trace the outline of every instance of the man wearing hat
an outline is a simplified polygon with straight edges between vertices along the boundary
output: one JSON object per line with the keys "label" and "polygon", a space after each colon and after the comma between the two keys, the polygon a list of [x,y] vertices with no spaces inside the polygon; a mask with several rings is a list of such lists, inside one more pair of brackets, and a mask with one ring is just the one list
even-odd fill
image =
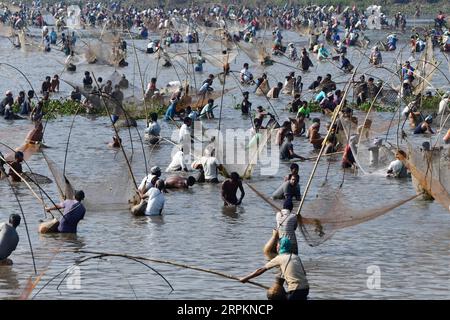
{"label": "man wearing hat", "polygon": [[7,105],[13,105],[14,101],[13,95],[11,90],[7,90],[9,91],[6,91],[4,99],[1,101],[0,106],[0,115],[3,116],[5,115],[5,109]]}
{"label": "man wearing hat", "polygon": [[328,92],[326,98],[322,99],[322,100],[319,105],[320,105],[323,114],[329,114],[333,112],[336,106],[334,102],[334,96],[333,92]]}
{"label": "man wearing hat", "polygon": [[139,194],[144,195],[150,188],[155,187],[155,185],[156,181],[160,178],[161,174],[161,169],[157,166],[155,166],[150,169],[150,174],[143,178],[138,188]]}
{"label": "man wearing hat", "polygon": [[434,134],[434,132],[431,127],[431,122],[432,124],[433,119],[431,115],[428,115],[422,123],[421,123],[415,128],[414,133],[415,134],[423,134],[427,133]]}

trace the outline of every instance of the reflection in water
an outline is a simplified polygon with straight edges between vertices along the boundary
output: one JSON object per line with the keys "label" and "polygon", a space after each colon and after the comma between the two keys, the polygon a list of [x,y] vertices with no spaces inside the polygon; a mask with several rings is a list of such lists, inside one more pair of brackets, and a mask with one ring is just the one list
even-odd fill
{"label": "reflection in water", "polygon": [[227,216],[231,218],[238,218],[239,214],[238,216],[239,211],[238,206],[223,206],[222,209],[222,213],[226,216]]}
{"label": "reflection in water", "polygon": [[164,223],[164,215],[160,215],[162,216],[149,216],[145,217],[148,218],[145,220],[149,223],[152,223],[158,225],[158,226],[162,226]]}
{"label": "reflection in water", "polygon": [[20,285],[17,272],[15,271],[13,265],[0,265],[0,292],[5,290],[10,291],[10,290],[14,292],[15,291],[19,289]]}

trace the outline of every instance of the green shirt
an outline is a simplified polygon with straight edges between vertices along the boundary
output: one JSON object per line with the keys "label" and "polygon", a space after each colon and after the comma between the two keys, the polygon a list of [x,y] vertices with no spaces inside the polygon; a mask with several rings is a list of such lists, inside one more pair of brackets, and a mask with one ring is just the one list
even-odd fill
{"label": "green shirt", "polygon": [[305,117],[309,118],[311,111],[311,110],[308,106],[304,106],[302,107],[298,110],[297,117],[299,114],[303,114]]}

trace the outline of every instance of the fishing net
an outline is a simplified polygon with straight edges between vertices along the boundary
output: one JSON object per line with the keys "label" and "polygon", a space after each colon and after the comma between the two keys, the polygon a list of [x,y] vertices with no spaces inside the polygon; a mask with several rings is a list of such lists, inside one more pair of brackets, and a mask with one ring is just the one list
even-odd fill
{"label": "fishing net", "polygon": [[383,105],[390,106],[394,105],[399,102],[398,101],[399,97],[399,92],[396,90],[392,88],[383,88],[381,93],[377,98],[377,102],[381,103]]}
{"label": "fishing net", "polygon": [[237,51],[230,51],[226,54],[220,53],[209,54],[205,56],[205,59],[211,64],[216,67],[220,69],[223,69],[224,65],[228,62],[230,64],[236,59],[237,55]]}
{"label": "fishing net", "polygon": [[59,195],[61,200],[68,199],[74,199],[74,189],[68,178],[63,175],[63,170],[59,168],[57,164],[52,160],[43,152],[42,153],[44,158],[54,179],[54,181],[57,187]]}
{"label": "fishing net", "polygon": [[[404,199],[394,199],[385,202],[383,206],[373,208],[369,206],[354,208],[350,205],[350,199],[346,200],[345,190],[350,189],[344,186],[345,171],[339,188],[327,183],[318,188],[316,198],[310,201],[306,201],[301,213],[302,217],[299,221],[300,229],[307,243],[311,246],[317,246],[327,240],[338,230],[360,224],[371,220],[383,215],[417,197],[417,195]],[[385,123],[381,122],[376,124],[372,121],[365,121],[365,125],[358,126],[349,118],[345,118],[341,116],[339,120],[341,128],[339,134],[344,143],[350,145],[357,166],[364,175],[374,175],[385,176],[388,164],[396,158],[388,146],[380,144],[379,139],[373,139],[387,130]],[[377,147],[375,156],[373,147]],[[340,173],[334,172],[329,175],[335,175]],[[334,166],[334,170],[340,170]],[[376,145],[372,142],[376,140]],[[372,195],[377,192],[372,191]]]}
{"label": "fishing net", "polygon": [[86,60],[90,63],[107,64],[105,65],[119,66],[119,63],[126,58],[126,53],[120,49],[121,39],[119,35],[113,32],[107,32],[101,34],[100,39],[92,40],[88,43],[86,48],[85,55]]}
{"label": "fishing net", "polygon": [[395,151],[383,141],[385,138],[385,133],[392,124],[388,123],[380,123],[376,124],[374,120],[368,119],[362,124],[358,126],[350,120],[341,116],[340,120],[343,130],[340,131],[340,135],[339,142],[344,145],[349,144],[351,148],[356,164],[363,174],[371,174],[376,173],[384,175],[389,164],[395,160]]}
{"label": "fishing net", "polygon": [[435,59],[433,50],[433,46],[432,42],[431,37],[428,37],[426,45],[426,48],[418,61],[418,63],[415,72],[416,75],[420,75],[417,78],[417,83],[413,91],[414,94],[416,95],[423,92],[431,83],[434,73],[438,68],[439,64],[437,60]]}
{"label": "fishing net", "polygon": [[243,51],[253,63],[258,64],[259,64],[260,58],[260,54],[258,46],[256,46],[256,44],[247,43],[242,41],[240,41],[236,43],[239,49]]}
{"label": "fishing net", "polygon": [[[63,170],[52,160],[48,156],[44,154],[44,158],[54,179],[61,199],[73,199],[76,185],[78,190],[83,190],[86,196],[83,202],[87,210],[92,212],[107,211],[127,210],[129,206],[128,201],[133,193],[134,187],[127,168],[125,160],[122,153],[118,152],[114,163],[110,169],[102,173],[104,176],[108,176],[108,179],[103,179],[101,185],[99,184],[95,174],[90,172],[88,166],[83,172],[86,178],[72,175],[63,175]],[[99,175],[99,167],[92,167]],[[102,169],[109,169],[104,167]],[[109,173],[114,172],[114,174]]]}
{"label": "fishing net", "polygon": [[35,173],[28,172],[24,172],[23,176],[27,182],[33,182],[40,185],[41,184],[49,184],[53,182],[51,179],[43,175]]}
{"label": "fishing net", "polygon": [[311,29],[308,25],[298,24],[296,25],[295,26],[295,30],[301,35],[305,36],[309,36],[311,33]]}
{"label": "fishing net", "polygon": [[381,10],[381,6],[373,5],[370,6],[366,8],[366,15],[368,16],[366,24],[368,29],[371,30],[375,29],[380,30],[381,28],[381,14],[382,14]]}
{"label": "fishing net", "polygon": [[[224,141],[220,141],[216,140],[216,153],[219,160],[220,158],[227,173],[237,172],[241,178],[250,179],[257,163],[265,160],[269,156],[263,151],[267,151],[267,145],[270,140],[275,138],[274,131],[277,125],[276,121],[270,121],[268,124],[266,129],[259,130],[258,133],[250,137],[249,135],[242,132],[237,132],[233,139],[228,138]],[[275,145],[275,143],[271,143],[271,145]]]}
{"label": "fishing net", "polygon": [[79,6],[77,5],[71,5],[67,7],[67,11],[66,26],[71,29],[80,29],[81,27],[81,10]]}
{"label": "fishing net", "polygon": [[0,36],[5,37],[10,37],[14,36],[14,32],[12,27],[4,24],[0,24]]}
{"label": "fishing net", "polygon": [[374,219],[387,213],[413,199],[417,197],[417,195],[412,196],[381,207],[368,209],[355,209],[344,203],[345,198],[342,189],[334,189],[330,187],[326,187],[318,192],[318,197],[313,201],[306,203],[302,211],[302,216],[298,218],[299,228],[309,246],[317,246],[331,238],[336,231],[363,223]]}
{"label": "fishing net", "polygon": [[413,183],[416,189],[420,193],[426,192],[425,193],[432,196],[435,200],[445,208],[450,210],[450,169],[449,150],[447,149],[435,148],[429,151],[414,146],[408,142],[408,159],[402,160],[410,171],[413,178]]}

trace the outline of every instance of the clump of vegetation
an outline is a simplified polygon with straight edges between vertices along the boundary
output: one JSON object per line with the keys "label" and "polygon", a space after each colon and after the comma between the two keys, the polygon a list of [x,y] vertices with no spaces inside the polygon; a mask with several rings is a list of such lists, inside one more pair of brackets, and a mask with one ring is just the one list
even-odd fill
{"label": "clump of vegetation", "polygon": [[423,97],[421,107],[424,110],[437,111],[439,106],[439,102],[441,101],[441,96],[437,95],[435,95],[431,97]]}
{"label": "clump of vegetation", "polygon": [[[107,116],[108,112],[103,108],[99,109],[95,108],[89,109],[82,103],[71,99],[54,99],[46,101],[43,108],[44,115],[44,119],[55,119],[59,116],[66,116],[78,114],[78,115],[87,114],[101,116]],[[146,117],[145,108],[142,107],[135,104],[128,104],[124,106],[125,112],[131,117],[135,119],[145,119]],[[158,103],[154,102],[149,102],[147,105],[147,109],[148,113],[155,112],[160,116],[165,114],[166,108]],[[16,114],[20,112],[20,107],[16,102],[13,106],[13,110]],[[32,101],[31,108],[32,109],[36,106],[36,102]]]}
{"label": "clump of vegetation", "polygon": [[397,108],[397,106],[393,105],[383,105],[378,103],[374,103],[372,107],[372,105],[372,101],[362,103],[361,105],[351,104],[351,108],[362,111],[367,112],[372,108],[371,111],[382,112],[394,112]]}
{"label": "clump of vegetation", "polygon": [[315,101],[310,101],[312,102],[308,102],[308,106],[311,110],[311,112],[322,112],[322,108],[320,107],[319,103]]}

